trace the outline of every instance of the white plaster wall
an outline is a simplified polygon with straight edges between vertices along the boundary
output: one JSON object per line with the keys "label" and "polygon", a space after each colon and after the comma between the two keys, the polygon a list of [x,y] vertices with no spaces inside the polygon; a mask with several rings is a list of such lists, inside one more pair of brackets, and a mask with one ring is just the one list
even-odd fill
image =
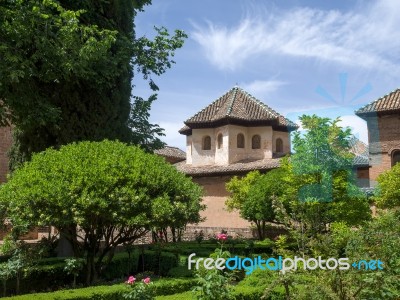
{"label": "white plaster wall", "polygon": [[[229,125],[229,163],[234,163],[248,158],[248,152],[251,147],[251,144],[249,144],[248,129],[248,127],[233,125]],[[244,134],[245,140],[245,148],[237,148],[237,135],[240,133]]]}
{"label": "white plaster wall", "polygon": [[192,164],[192,135],[186,137],[186,163],[188,164]]}
{"label": "white plaster wall", "polygon": [[[249,127],[248,130],[248,146],[249,151],[248,151],[250,160],[251,159],[265,159],[272,158],[272,131],[273,131],[271,126],[265,127]],[[260,135],[261,139],[261,149],[252,149],[251,141],[252,137],[257,134]]]}
{"label": "white plaster wall", "polygon": [[286,154],[290,152],[290,147],[291,149],[290,142],[289,134],[288,132],[274,131],[273,130],[272,148],[274,154],[276,151],[276,140],[279,138],[281,138],[283,142],[283,152]]}
{"label": "white plaster wall", "polygon": [[[247,159],[255,160],[272,158],[272,155],[276,148],[275,142],[277,138],[281,138],[283,142],[283,149],[285,153],[290,153],[290,139],[289,133],[285,132],[273,131],[271,126],[257,127],[248,127],[233,125],[226,125],[217,128],[197,129],[192,129],[192,136],[187,136],[187,145],[186,149],[187,155],[187,159],[186,163],[194,166],[215,165],[226,165]],[[252,149],[252,137],[257,134],[261,136],[261,149]],[[203,138],[208,135],[211,137],[211,150],[202,150]],[[237,135],[240,133],[244,134],[245,140],[245,148],[237,148]],[[223,144],[221,149],[217,149],[217,138],[219,134],[223,134]]]}
{"label": "white plaster wall", "polygon": [[[192,129],[192,166],[212,165],[215,163],[216,138],[216,137],[214,128],[209,128],[205,129]],[[202,144],[203,138],[208,135],[211,137],[211,150],[202,150]]]}
{"label": "white plaster wall", "polygon": [[[229,125],[225,125],[227,126],[217,127],[215,130],[215,136],[210,138],[215,139],[215,164],[218,165],[228,165],[229,163]],[[223,143],[222,147],[218,150],[217,143],[217,138],[219,134],[222,134],[223,138]]]}

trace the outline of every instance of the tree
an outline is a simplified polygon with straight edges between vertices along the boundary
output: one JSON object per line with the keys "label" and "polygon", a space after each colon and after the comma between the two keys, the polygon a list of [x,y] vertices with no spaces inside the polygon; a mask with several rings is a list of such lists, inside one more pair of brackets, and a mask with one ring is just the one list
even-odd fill
{"label": "tree", "polygon": [[42,151],[51,145],[56,147],[75,141],[90,140],[97,141],[106,139],[144,144],[148,147],[158,147],[162,144],[158,138],[162,133],[161,128],[148,122],[148,113],[155,96],[147,100],[136,97],[131,105],[132,81],[134,72],[143,76],[154,92],[159,89],[151,77],[163,74],[174,63],[171,59],[175,50],[182,47],[186,35],[178,29],[172,37],[165,28],[156,28],[156,35],[153,40],[143,37],[136,37],[134,26],[134,18],[151,0],[84,1],[50,0],[41,1],[5,0],[0,3],[0,98],[2,102],[0,113],[0,124],[12,123],[15,128],[14,144],[11,154],[11,164],[16,166],[23,161],[28,160],[32,153]]}
{"label": "tree", "polygon": [[102,141],[104,142],[82,142],[63,146],[58,150],[52,149],[33,155],[32,159],[14,172],[8,182],[0,187],[0,202],[3,214],[9,218],[16,229],[23,226],[28,229],[33,226],[53,226],[64,235],[71,244],[77,258],[85,255],[87,270],[87,284],[91,283],[100,272],[103,263],[107,264],[112,259],[115,249],[118,245],[130,243],[143,236],[153,228],[160,225],[159,215],[164,215],[164,210],[172,211],[174,217],[169,224],[176,220],[180,220],[180,224],[199,221],[199,211],[204,207],[200,204],[201,192],[199,187],[172,166],[168,164],[160,157],[145,152],[137,147],[129,146],[120,142]]}
{"label": "tree", "polygon": [[360,224],[371,217],[368,201],[366,197],[355,184],[354,174],[352,168],[352,162],[354,155],[350,153],[349,139],[352,137],[349,129],[344,130],[338,125],[339,119],[332,120],[315,116],[307,116],[303,115],[300,120],[306,132],[302,134],[298,132],[294,133],[293,144],[294,153],[288,162],[282,164],[282,168],[286,170],[284,179],[287,188],[281,199],[284,205],[280,207],[279,217],[286,216],[286,223],[306,236],[317,236],[315,235],[329,231],[329,225],[335,222],[342,222],[351,226]]}
{"label": "tree", "polygon": [[227,183],[227,189],[232,195],[227,199],[226,204],[229,210],[235,209],[239,210],[240,216],[245,219],[254,223],[257,227],[258,239],[263,240],[266,236],[267,222],[277,223],[276,216],[272,204],[274,199],[281,196],[284,190],[282,178],[284,177],[283,169],[279,168],[262,175],[257,171],[251,172],[241,179],[234,177],[231,181]]}
{"label": "tree", "polygon": [[378,183],[378,192],[374,199],[379,206],[386,208],[391,208],[400,206],[400,164],[398,163],[389,170],[386,171],[379,175],[377,179]]}

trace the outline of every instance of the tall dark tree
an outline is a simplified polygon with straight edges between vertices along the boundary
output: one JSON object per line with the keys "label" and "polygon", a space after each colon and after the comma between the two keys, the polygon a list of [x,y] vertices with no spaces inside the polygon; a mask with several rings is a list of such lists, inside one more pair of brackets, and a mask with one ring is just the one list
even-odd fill
{"label": "tall dark tree", "polygon": [[175,50],[181,47],[186,36],[182,31],[176,31],[172,37],[165,28],[156,28],[157,34],[153,40],[143,37],[137,37],[135,33],[134,20],[137,13],[143,10],[143,6],[151,4],[151,0],[72,1],[68,0],[4,0],[0,4],[0,98],[3,102],[3,107],[0,111],[0,123],[11,122],[15,128],[14,144],[11,161],[14,166],[30,157],[33,152],[41,151],[50,146],[59,146],[73,141],[114,139],[143,145],[148,148],[160,146],[158,136],[162,134],[162,129],[148,122],[149,110],[155,96],[147,100],[138,97],[132,98],[132,82],[134,71],[142,75],[153,91],[159,90],[152,78],[164,73],[174,63],[171,59]]}

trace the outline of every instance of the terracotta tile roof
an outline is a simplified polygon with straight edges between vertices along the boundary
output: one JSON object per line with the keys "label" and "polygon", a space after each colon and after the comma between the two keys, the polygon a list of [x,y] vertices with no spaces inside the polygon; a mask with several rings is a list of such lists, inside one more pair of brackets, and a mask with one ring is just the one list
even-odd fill
{"label": "terracotta tile roof", "polygon": [[369,152],[368,145],[367,145],[360,140],[354,136],[352,136],[349,142],[350,148],[350,152],[356,155],[367,156],[368,158]]}
{"label": "terracotta tile roof", "polygon": [[190,134],[192,128],[203,128],[211,126],[217,126],[222,124],[263,125],[270,125],[290,131],[297,129],[297,125],[288,119],[281,115],[265,104],[240,88],[238,87],[234,87],[222,96],[193,116],[184,122],[186,126],[182,128],[179,132],[183,134]]}
{"label": "terracotta tile roof", "polygon": [[382,112],[399,111],[400,109],[400,89],[396,89],[390,93],[370,103],[359,109],[355,112],[355,114],[361,116],[370,114],[378,112]]}
{"label": "terracotta tile roof", "polygon": [[174,164],[178,170],[184,173],[193,177],[197,177],[211,175],[215,176],[218,175],[230,175],[242,173],[254,170],[268,170],[273,169],[279,167],[280,163],[280,159],[264,159],[262,160],[244,160],[228,165],[221,166],[213,165],[194,167],[184,161]]}
{"label": "terracotta tile roof", "polygon": [[185,160],[186,158],[186,153],[182,150],[176,147],[165,146],[164,148],[160,149],[154,151],[154,153],[160,155],[160,156],[169,157]]}

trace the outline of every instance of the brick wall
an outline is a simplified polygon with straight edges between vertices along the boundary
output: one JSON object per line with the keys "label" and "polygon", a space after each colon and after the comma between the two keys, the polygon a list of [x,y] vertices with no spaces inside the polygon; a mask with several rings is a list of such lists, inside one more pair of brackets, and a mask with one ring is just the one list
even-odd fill
{"label": "brick wall", "polygon": [[370,161],[371,167],[369,173],[372,187],[376,182],[376,178],[383,172],[391,168],[391,159],[392,151],[396,150],[400,150],[400,113],[395,114],[378,115],[369,117],[367,121],[369,134],[369,143]]}
{"label": "brick wall", "polygon": [[8,172],[8,160],[7,153],[9,150],[11,146],[12,140],[11,128],[9,127],[0,127],[0,182],[4,182],[6,180],[6,176]]}

